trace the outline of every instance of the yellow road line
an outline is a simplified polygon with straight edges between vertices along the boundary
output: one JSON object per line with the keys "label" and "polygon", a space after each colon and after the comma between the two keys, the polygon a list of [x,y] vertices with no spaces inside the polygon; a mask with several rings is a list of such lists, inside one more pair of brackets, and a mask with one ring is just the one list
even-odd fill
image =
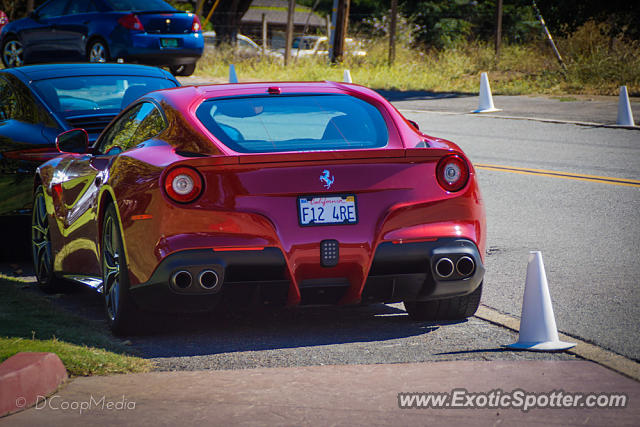
{"label": "yellow road line", "polygon": [[637,187],[640,187],[640,180],[627,179],[590,175],[575,174],[566,172],[536,169],[484,164],[474,164],[475,168],[480,169],[505,172],[533,175],[545,176],[550,177],[603,183],[613,185]]}

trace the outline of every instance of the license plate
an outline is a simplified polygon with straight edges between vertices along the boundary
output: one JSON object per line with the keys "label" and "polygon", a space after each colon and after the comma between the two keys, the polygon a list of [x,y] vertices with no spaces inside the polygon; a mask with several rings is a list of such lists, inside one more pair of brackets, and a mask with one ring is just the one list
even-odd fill
{"label": "license plate", "polygon": [[168,38],[162,38],[161,41],[161,46],[164,47],[177,48],[178,46],[178,39]]}
{"label": "license plate", "polygon": [[324,196],[304,196],[298,197],[298,210],[299,224],[302,226],[327,225],[344,225],[357,223],[357,210],[356,197],[352,194],[346,195]]}

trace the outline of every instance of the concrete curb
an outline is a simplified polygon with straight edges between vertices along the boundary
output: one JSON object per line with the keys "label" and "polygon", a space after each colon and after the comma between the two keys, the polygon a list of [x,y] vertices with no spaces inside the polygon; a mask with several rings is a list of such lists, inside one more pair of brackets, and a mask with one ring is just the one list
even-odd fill
{"label": "concrete curb", "polygon": [[[608,368],[630,378],[640,382],[640,363],[626,357],[600,347],[570,335],[559,333],[560,339],[563,340],[576,342],[577,346],[566,351],[568,353],[596,363]],[[506,328],[518,332],[520,324],[520,319],[514,316],[502,313],[494,309],[483,304],[479,308],[475,315],[475,317]]]}
{"label": "concrete curb", "polygon": [[57,355],[52,353],[21,352],[4,361],[0,366],[0,417],[31,407],[36,403],[39,396],[47,396],[56,390],[68,378],[66,369]]}

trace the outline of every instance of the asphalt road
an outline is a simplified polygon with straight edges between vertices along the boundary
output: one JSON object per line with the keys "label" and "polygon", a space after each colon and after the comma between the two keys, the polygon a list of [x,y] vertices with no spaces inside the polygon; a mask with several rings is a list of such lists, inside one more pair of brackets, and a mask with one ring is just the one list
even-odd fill
{"label": "asphalt road", "polygon": [[[482,303],[503,312],[519,316],[529,250],[541,250],[544,257],[559,330],[635,359],[640,359],[638,255],[640,247],[640,188],[609,184],[477,169],[487,210],[488,232],[487,277]],[[216,315],[155,318],[147,334],[129,338],[132,349],[154,360],[162,370],[229,369],[257,367],[368,363],[388,363],[469,359],[479,360],[572,359],[571,355],[510,352],[501,347],[517,340],[517,334],[477,318],[457,323],[411,322],[399,304],[352,308],[335,307],[228,312]],[[407,117],[418,122],[422,130],[433,135],[448,138],[461,145],[475,164],[511,166],[640,180],[640,131],[550,123],[461,114],[474,108],[474,98],[429,100],[404,98],[394,103]],[[86,289],[51,299],[69,310],[91,319],[103,319],[100,297]],[[545,103],[522,98],[532,107],[519,107],[536,116],[549,109]],[[6,273],[12,270],[7,264],[0,266],[0,271]],[[21,275],[30,275],[26,262]],[[433,111],[450,111],[444,115]]]}
{"label": "asphalt road", "polygon": [[[487,271],[483,303],[502,312],[520,316],[528,253],[532,249],[542,251],[559,330],[634,359],[640,359],[640,291],[637,287],[640,283],[640,188],[579,180],[496,171],[478,168],[478,174],[487,212],[488,230]],[[490,116],[428,113],[402,111],[408,118],[416,121],[424,132],[455,141],[468,154],[474,164],[510,166],[640,180],[640,131],[517,120],[496,119]],[[411,107],[419,109],[415,102]]]}
{"label": "asphalt road", "polygon": [[[619,98],[614,96],[588,96],[584,95],[558,96],[502,96],[493,96],[495,107],[502,110],[491,114],[493,116],[527,118],[535,118],[552,121],[584,122],[605,125],[612,125],[616,123]],[[478,94],[438,93],[419,91],[397,92],[398,91],[378,91],[400,109],[413,109],[440,112],[457,113],[467,113],[478,108]],[[640,110],[640,100],[637,96],[630,99],[631,110],[636,112],[636,123],[638,122],[637,115]]]}

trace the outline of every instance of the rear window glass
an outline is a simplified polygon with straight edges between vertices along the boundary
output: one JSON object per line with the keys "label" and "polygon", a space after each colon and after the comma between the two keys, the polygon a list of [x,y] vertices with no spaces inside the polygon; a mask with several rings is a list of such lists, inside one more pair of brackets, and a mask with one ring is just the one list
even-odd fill
{"label": "rear window glass", "polygon": [[136,76],[123,76],[104,75],[100,76],[85,76],[54,78],[37,81],[33,83],[37,92],[42,96],[49,107],[56,112],[66,116],[81,114],[112,113],[117,113],[136,99],[152,91],[176,86],[174,82],[168,79]]}
{"label": "rear window glass", "polygon": [[115,11],[176,11],[176,9],[165,2],[161,0],[108,0],[109,3]]}
{"label": "rear window glass", "polygon": [[388,143],[388,133],[385,121],[378,109],[363,100],[347,95],[298,95],[296,96],[277,96],[224,99],[212,99],[204,102],[197,110],[197,117],[214,136],[234,151],[245,153],[261,153],[291,151],[320,151],[346,149],[380,148]]}

